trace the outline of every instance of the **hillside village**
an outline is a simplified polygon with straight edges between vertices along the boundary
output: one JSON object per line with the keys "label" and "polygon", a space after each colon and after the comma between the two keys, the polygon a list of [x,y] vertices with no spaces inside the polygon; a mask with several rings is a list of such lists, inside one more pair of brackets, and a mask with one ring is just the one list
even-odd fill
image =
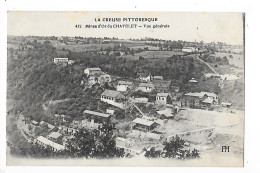
{"label": "hillside village", "polygon": [[[185,149],[190,150],[197,149],[201,154],[217,150],[216,145],[221,145],[222,140],[217,144],[212,144],[212,139],[220,136],[218,124],[213,124],[227,115],[235,115],[236,121],[232,121],[226,126],[232,126],[240,121],[237,118],[242,110],[238,110],[236,96],[232,97],[224,94],[227,86],[231,89],[239,90],[237,82],[243,80],[243,68],[234,59],[238,56],[242,56],[243,52],[239,46],[227,45],[223,43],[184,42],[172,42],[164,40],[152,40],[148,38],[141,40],[130,40],[71,37],[49,37],[45,38],[29,37],[8,37],[8,67],[14,69],[8,74],[12,79],[16,73],[26,73],[26,69],[20,70],[12,61],[23,59],[24,63],[37,62],[32,59],[37,59],[33,52],[42,52],[43,58],[47,58],[46,62],[34,66],[30,69],[36,69],[46,63],[50,64],[49,72],[55,69],[54,75],[58,74],[62,77],[70,79],[68,84],[66,80],[63,87],[54,86],[52,93],[43,92],[38,101],[32,97],[33,103],[32,105],[40,109],[24,111],[24,105],[28,102],[21,103],[23,108],[8,108],[8,115],[16,116],[17,128],[28,142],[32,144],[50,148],[55,152],[66,150],[68,143],[72,137],[86,130],[100,129],[102,126],[109,125],[113,126],[113,136],[117,150],[121,148],[128,157],[142,157],[152,148],[156,150],[162,150],[165,141],[169,141],[177,135],[185,140]],[[41,70],[34,71],[36,76],[32,78],[16,79],[16,83],[10,82],[8,88],[24,87],[28,81],[34,82],[34,79],[42,79]],[[44,90],[45,84],[41,84],[41,88],[31,92],[40,93]],[[8,96],[10,100],[14,100],[18,97],[13,93]],[[187,63],[180,67],[183,71],[176,70],[178,63]],[[132,70],[126,66],[132,63],[137,68]],[[112,63],[99,63],[98,58]],[[216,54],[227,54],[223,57],[216,57]],[[160,63],[166,63],[166,67],[162,67]],[[77,110],[70,107],[72,105],[76,106]],[[151,68],[150,63],[156,64]],[[165,68],[163,72],[158,68]],[[55,96],[55,92],[62,94]],[[178,80],[175,76],[181,76]],[[242,149],[238,148],[238,154]],[[82,96],[81,101],[77,99]],[[57,80],[61,80],[58,76]]]}

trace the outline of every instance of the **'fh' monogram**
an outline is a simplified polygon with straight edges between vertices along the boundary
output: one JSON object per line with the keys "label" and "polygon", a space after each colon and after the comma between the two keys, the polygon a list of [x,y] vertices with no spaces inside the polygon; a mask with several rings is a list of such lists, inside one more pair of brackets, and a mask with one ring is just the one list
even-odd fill
{"label": "'fh' monogram", "polygon": [[222,146],[222,152],[229,152],[229,146]]}

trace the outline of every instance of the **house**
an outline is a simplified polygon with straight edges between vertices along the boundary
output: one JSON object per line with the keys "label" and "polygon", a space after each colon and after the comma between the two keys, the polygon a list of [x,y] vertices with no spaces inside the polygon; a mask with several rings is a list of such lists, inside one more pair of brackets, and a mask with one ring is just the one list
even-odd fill
{"label": "house", "polygon": [[197,48],[193,47],[183,47],[182,50],[182,52],[193,53],[191,52],[196,52],[199,50]]}
{"label": "house", "polygon": [[68,63],[70,65],[74,64],[76,62],[73,60],[69,60]]}
{"label": "house", "polygon": [[116,137],[115,142],[116,140],[116,145],[118,148],[125,147],[130,147],[130,140],[125,138],[120,137]]}
{"label": "house", "polygon": [[119,81],[117,85],[117,91],[126,91],[132,89],[133,85],[133,82],[123,81]]}
{"label": "house", "polygon": [[138,87],[136,89],[137,91],[148,92],[148,93],[153,91],[154,89],[154,85],[151,83],[140,83]]}
{"label": "house", "polygon": [[171,98],[169,93],[157,93],[156,98],[156,99],[155,103],[158,104],[164,104],[164,105],[172,103],[171,102]]}
{"label": "house", "polygon": [[173,119],[174,117],[174,112],[171,110],[173,109],[167,108],[166,109],[158,111],[156,111],[160,116],[161,119]]}
{"label": "house", "polygon": [[59,132],[65,135],[69,135],[76,134],[80,131],[79,130],[74,128],[63,126],[59,126]]}
{"label": "house", "polygon": [[100,82],[97,81],[99,81],[98,78],[99,77],[93,76],[89,76],[88,80],[88,84],[92,86],[93,85]]}
{"label": "house", "polygon": [[67,64],[69,60],[68,58],[54,58],[54,63],[57,64]]}
{"label": "house", "polygon": [[118,91],[110,90],[105,90],[101,95],[101,101],[105,102],[119,108],[123,109],[125,106],[123,102],[125,101],[125,96],[119,92]]}
{"label": "house", "polygon": [[153,80],[152,82],[154,86],[156,91],[159,92],[165,92],[169,90],[171,86],[171,80]]}
{"label": "house", "polygon": [[40,123],[40,127],[41,125],[42,127],[46,125],[44,124],[46,124],[49,131],[51,131],[56,127],[52,125],[43,121],[41,121]]}
{"label": "house", "polygon": [[140,118],[137,118],[131,122],[135,125],[131,128],[134,129],[135,129],[143,131],[150,131],[155,129],[158,125],[156,122],[146,119]]}
{"label": "house", "polygon": [[174,92],[178,93],[180,91],[180,87],[176,85],[173,85],[172,88],[174,91]]}
{"label": "house", "polygon": [[85,74],[87,74],[87,76],[96,75],[101,75],[102,73],[101,69],[98,67],[94,67],[92,68],[86,68],[84,71]]}
{"label": "house", "polygon": [[154,80],[163,80],[163,76],[151,76],[151,80],[153,81]]}
{"label": "house", "polygon": [[65,146],[61,145],[50,140],[42,136],[40,136],[36,139],[36,143],[45,147],[51,147],[53,151],[60,151],[65,149]]}
{"label": "house", "polygon": [[151,82],[151,75],[148,73],[137,73],[137,79],[149,82],[150,80]]}
{"label": "house", "polygon": [[107,108],[106,111],[107,114],[113,115],[115,113],[115,109],[113,108]]}
{"label": "house", "polygon": [[62,134],[58,132],[53,132],[49,134],[48,137],[50,140],[57,142],[61,140],[62,136]]}
{"label": "house", "polygon": [[140,97],[136,98],[130,98],[131,102],[136,103],[147,103],[148,102],[148,98],[144,97]]}
{"label": "house", "polygon": [[219,103],[218,99],[219,99],[217,95],[215,93],[205,92],[197,92],[193,93],[189,93],[185,94],[183,99],[182,100],[182,106],[194,108],[196,107],[200,107],[204,106],[208,107],[216,105]]}
{"label": "house", "polygon": [[99,85],[100,84],[102,85],[107,82],[110,83],[111,81],[111,76],[108,74],[105,73],[101,74],[98,78]]}
{"label": "house", "polygon": [[97,74],[89,76],[88,80],[88,84],[91,86],[98,83],[98,84],[102,85],[107,82],[111,82],[111,78],[110,75],[106,74]]}
{"label": "house", "polygon": [[32,120],[31,123],[36,126],[36,125],[40,125],[38,124],[40,123],[34,120]]}
{"label": "house", "polygon": [[232,105],[232,103],[226,102],[221,102],[221,106],[223,107],[230,108]]}
{"label": "house", "polygon": [[101,124],[105,124],[110,123],[110,121],[111,115],[109,114],[102,113],[89,110],[85,110],[83,113],[84,117],[86,117],[89,121],[89,122]]}
{"label": "house", "polygon": [[189,80],[188,83],[198,83],[198,81],[193,78]]}

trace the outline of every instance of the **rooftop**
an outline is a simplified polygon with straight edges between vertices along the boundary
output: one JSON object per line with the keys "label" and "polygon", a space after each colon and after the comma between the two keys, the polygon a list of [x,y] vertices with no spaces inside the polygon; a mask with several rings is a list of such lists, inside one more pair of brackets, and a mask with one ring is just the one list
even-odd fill
{"label": "rooftop", "polygon": [[58,138],[63,135],[57,132],[53,132],[48,135],[51,139],[52,138],[57,139]]}
{"label": "rooftop", "polygon": [[107,118],[108,116],[109,118],[110,114],[107,114],[93,111],[87,110],[85,110],[84,113],[98,116]]}
{"label": "rooftop", "polygon": [[137,73],[137,76],[140,77],[144,77],[145,78],[149,76],[151,74],[147,73]]}
{"label": "rooftop", "polygon": [[214,100],[212,97],[209,97],[202,101],[203,103],[207,103],[212,104]]}
{"label": "rooftop", "polygon": [[231,106],[232,104],[233,103],[226,102],[222,102],[221,105]]}
{"label": "rooftop", "polygon": [[139,87],[152,87],[155,86],[151,83],[141,83],[140,82]]}
{"label": "rooftop", "polygon": [[101,95],[110,97],[114,98],[118,96],[120,93],[120,92],[112,90],[105,90]]}
{"label": "rooftop", "polygon": [[150,126],[156,122],[145,119],[141,118],[137,118],[131,122],[135,123],[140,124],[147,126]]}
{"label": "rooftop", "polygon": [[157,96],[162,97],[166,97],[170,94],[168,93],[157,93]]}
{"label": "rooftop", "polygon": [[153,76],[152,78],[156,80],[156,79],[163,80],[163,76]]}
{"label": "rooftop", "polygon": [[134,82],[123,81],[119,81],[118,84],[123,85],[132,85],[133,83]]}
{"label": "rooftop", "polygon": [[173,113],[171,109],[163,109],[165,110],[157,111],[157,113],[161,115],[165,115],[167,117],[171,117],[175,116],[171,113]]}
{"label": "rooftop", "polygon": [[34,124],[38,124],[38,122],[34,120],[30,121]]}
{"label": "rooftop", "polygon": [[59,144],[47,139],[48,138],[42,137],[44,136],[40,136],[36,139],[39,141],[45,144],[46,145],[50,146],[58,150],[64,150],[65,148],[65,146]]}
{"label": "rooftop", "polygon": [[193,78],[187,82],[191,83],[197,83],[198,81]]}
{"label": "rooftop", "polygon": [[85,68],[87,69],[91,71],[91,70],[96,71],[100,71],[102,70],[98,67],[93,67],[91,68]]}
{"label": "rooftop", "polygon": [[206,92],[196,92],[194,93],[188,93],[184,95],[186,96],[190,96],[202,98],[203,97],[206,95],[209,97],[216,97],[218,96],[214,93]]}

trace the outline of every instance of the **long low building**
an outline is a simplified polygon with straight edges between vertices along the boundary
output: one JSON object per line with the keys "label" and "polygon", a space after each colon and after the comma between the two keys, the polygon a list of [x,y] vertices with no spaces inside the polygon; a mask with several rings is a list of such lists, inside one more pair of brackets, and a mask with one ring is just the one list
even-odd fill
{"label": "long low building", "polygon": [[86,110],[83,112],[85,116],[86,116],[88,120],[93,122],[96,123],[100,123],[102,124],[111,122],[110,121],[111,115],[109,114],[97,112],[89,110]]}
{"label": "long low building", "polygon": [[141,118],[137,118],[131,122],[136,125],[133,126],[133,129],[136,129],[144,131],[150,131],[156,128],[158,125],[156,122]]}
{"label": "long low building", "polygon": [[119,108],[123,109],[125,106],[123,102],[125,101],[125,96],[119,92],[118,91],[110,90],[105,90],[101,95],[101,101],[105,102]]}
{"label": "long low building", "polygon": [[49,146],[50,147],[55,151],[60,151],[65,149],[65,146],[61,145],[50,140],[42,136],[39,136],[37,139],[37,143],[45,147]]}

